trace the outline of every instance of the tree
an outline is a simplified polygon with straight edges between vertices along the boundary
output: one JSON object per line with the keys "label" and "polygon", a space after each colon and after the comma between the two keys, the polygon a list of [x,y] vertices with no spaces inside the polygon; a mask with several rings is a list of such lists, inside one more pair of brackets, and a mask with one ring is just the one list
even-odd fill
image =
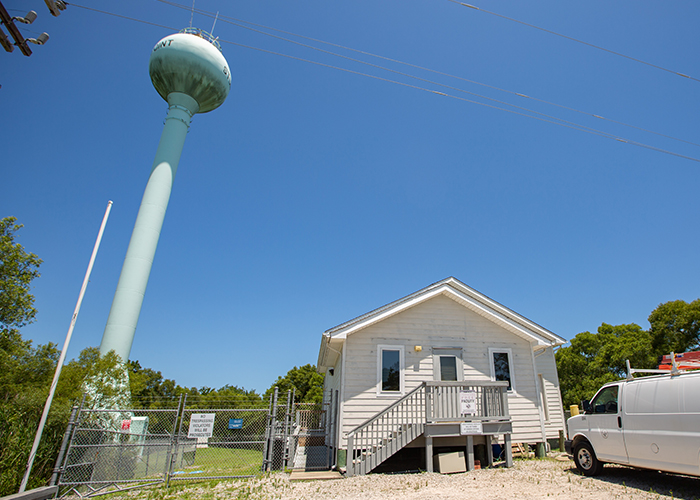
{"label": "tree", "polygon": [[15,233],[24,226],[16,224],[16,217],[6,217],[0,220],[0,336],[7,337],[17,334],[19,328],[33,321],[37,310],[33,307],[34,297],[30,292],[31,282],[39,276],[38,269],[42,261],[34,253],[27,253],[19,243],[15,243]]}
{"label": "tree", "polygon": [[650,330],[654,352],[659,356],[672,352],[679,353],[700,348],[700,298],[690,303],[680,300],[672,301],[661,304],[651,313],[648,319],[651,326]]}
{"label": "tree", "polygon": [[639,325],[633,324],[615,326],[603,323],[595,334],[588,332],[579,333],[570,342],[570,346],[560,348],[555,355],[564,407],[579,403],[583,399],[590,399],[603,384],[622,378],[626,375],[626,360],[629,359],[632,366],[636,368],[652,368],[656,366],[657,357],[652,348],[652,339],[650,333],[642,329]]}
{"label": "tree", "polygon": [[292,368],[284,377],[280,376],[265,393],[265,399],[267,399],[277,386],[280,394],[285,393],[289,390],[294,390],[295,394],[294,398],[295,402],[310,403],[320,403],[323,398],[323,390],[324,376],[318,373],[314,365],[309,364],[299,367]]}

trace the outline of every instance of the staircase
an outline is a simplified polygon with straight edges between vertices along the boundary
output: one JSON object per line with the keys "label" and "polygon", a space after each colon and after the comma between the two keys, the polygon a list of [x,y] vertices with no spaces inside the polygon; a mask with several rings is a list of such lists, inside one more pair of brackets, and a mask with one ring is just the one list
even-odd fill
{"label": "staircase", "polygon": [[423,433],[425,425],[425,409],[426,387],[424,383],[387,408],[353,430],[348,435],[347,476],[360,475],[365,475],[404,447]]}
{"label": "staircase", "polygon": [[[439,426],[444,429],[451,428],[462,422],[480,422],[486,434],[510,433],[512,430],[507,401],[507,382],[466,383],[462,382],[424,382],[416,388],[373,417],[349,432],[347,436],[347,477],[367,474],[411,442],[425,433],[428,439]],[[472,396],[472,413],[462,414],[463,406],[460,398],[469,394]],[[460,432],[457,425],[457,436]]]}

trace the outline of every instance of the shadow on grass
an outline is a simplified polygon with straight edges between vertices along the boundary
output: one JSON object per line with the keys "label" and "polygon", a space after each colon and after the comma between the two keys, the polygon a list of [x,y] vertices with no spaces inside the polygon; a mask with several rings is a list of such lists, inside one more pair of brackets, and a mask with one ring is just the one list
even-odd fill
{"label": "shadow on grass", "polygon": [[[590,478],[593,480],[606,482],[628,488],[669,496],[675,499],[688,500],[700,500],[700,477],[685,476],[644,469],[638,469],[615,465],[606,465],[600,475]],[[581,475],[573,465],[569,470],[573,474]]]}

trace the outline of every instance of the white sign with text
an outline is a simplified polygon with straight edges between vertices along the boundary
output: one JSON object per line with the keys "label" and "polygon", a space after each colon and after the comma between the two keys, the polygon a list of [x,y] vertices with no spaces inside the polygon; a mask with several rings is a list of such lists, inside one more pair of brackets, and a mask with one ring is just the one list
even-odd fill
{"label": "white sign with text", "polygon": [[192,414],[188,432],[188,438],[208,438],[212,437],[215,417],[215,414]]}
{"label": "white sign with text", "polygon": [[460,411],[461,415],[476,415],[477,412],[476,395],[477,397],[476,390],[470,389],[460,391]]}

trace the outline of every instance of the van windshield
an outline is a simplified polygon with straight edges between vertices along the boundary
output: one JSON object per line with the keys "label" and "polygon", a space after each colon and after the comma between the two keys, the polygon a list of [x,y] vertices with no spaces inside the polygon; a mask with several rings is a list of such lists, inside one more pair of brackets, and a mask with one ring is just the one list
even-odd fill
{"label": "van windshield", "polygon": [[594,413],[617,413],[618,409],[618,385],[607,387],[599,392],[591,403],[591,408]]}

